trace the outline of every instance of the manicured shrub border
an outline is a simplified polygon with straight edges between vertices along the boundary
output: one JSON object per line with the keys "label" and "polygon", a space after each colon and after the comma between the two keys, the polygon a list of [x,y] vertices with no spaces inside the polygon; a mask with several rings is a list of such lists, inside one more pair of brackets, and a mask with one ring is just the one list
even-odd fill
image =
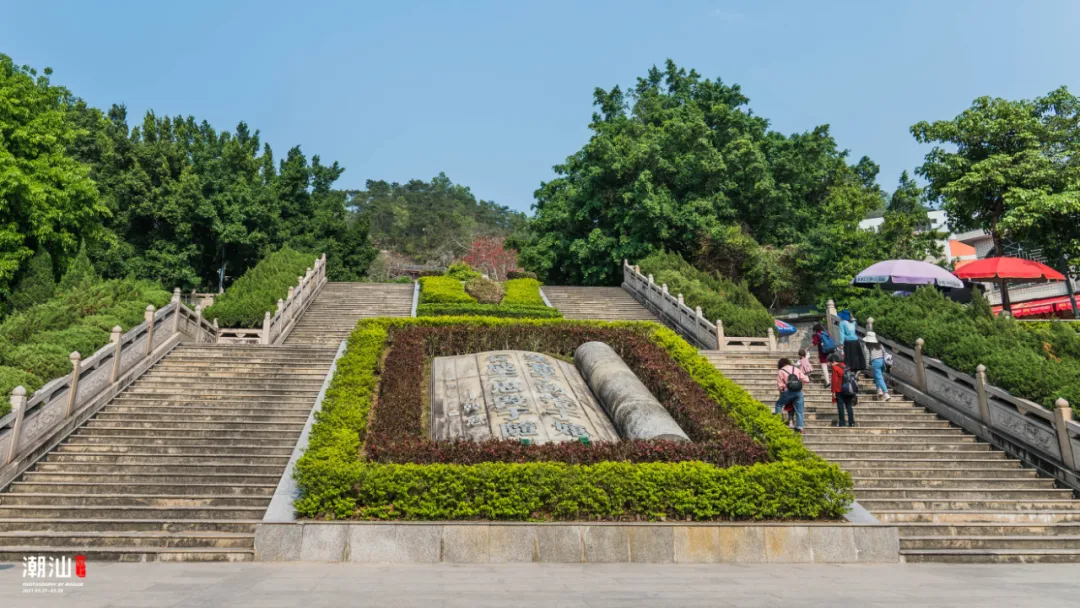
{"label": "manicured shrub border", "polygon": [[274,310],[278,300],[286,297],[289,287],[295,286],[299,277],[315,264],[316,256],[298,251],[286,246],[262,259],[228,287],[223,294],[216,298],[214,304],[203,312],[204,318],[217,320],[222,327],[237,327],[250,328],[261,327],[266,312]]}
{"label": "manicured shrub border", "polygon": [[417,308],[417,316],[422,317],[449,316],[478,316],[508,318],[535,318],[558,319],[563,317],[557,309],[544,306],[533,306],[473,304],[466,303],[464,304],[419,304]]}
{"label": "manicured shrub border", "polygon": [[428,277],[420,277],[421,293],[420,304],[476,304],[476,299],[467,294],[461,281],[449,276],[430,276]]}
{"label": "manicured shrub border", "polygon": [[[310,436],[309,448],[297,464],[295,476],[301,493],[294,505],[300,517],[361,518],[421,520],[490,519],[512,520],[677,518],[682,519],[819,519],[840,517],[852,499],[850,476],[815,455],[765,406],[724,377],[690,346],[670,330],[651,323],[619,323],[455,317],[362,320],[353,332]],[[384,464],[365,461],[359,456],[378,382],[383,349],[398,328],[452,326],[458,323],[489,328],[555,327],[568,333],[586,328],[619,328],[632,330],[666,351],[745,432],[765,445],[772,462],[722,468],[696,462],[567,464],[563,462],[452,464]],[[517,340],[505,346],[533,351],[527,340]]]}
{"label": "manicured shrub border", "polygon": [[[371,461],[406,463],[453,462],[459,464],[486,462],[562,461],[581,464],[621,460],[636,462],[639,455],[645,462],[699,460],[720,466],[747,465],[766,460],[765,448],[738,428],[696,383],[660,348],[635,330],[578,326],[569,331],[557,326],[519,327],[482,327],[472,323],[439,327],[404,327],[392,332],[392,348],[386,357],[380,383],[378,403],[371,420],[365,447],[366,455]],[[451,356],[497,349],[508,343],[529,343],[532,350],[570,356],[578,345],[591,340],[607,342],[620,350],[624,359],[694,441],[690,445],[667,441],[600,443],[583,450],[573,443],[538,446],[495,440],[480,442],[425,442],[422,426],[423,394],[427,387],[416,381],[424,376],[424,363],[432,357]]]}
{"label": "manicured shrub border", "polygon": [[504,282],[505,295],[500,304],[507,305],[514,305],[543,307],[547,305],[540,294],[541,283],[534,278],[513,278]]}

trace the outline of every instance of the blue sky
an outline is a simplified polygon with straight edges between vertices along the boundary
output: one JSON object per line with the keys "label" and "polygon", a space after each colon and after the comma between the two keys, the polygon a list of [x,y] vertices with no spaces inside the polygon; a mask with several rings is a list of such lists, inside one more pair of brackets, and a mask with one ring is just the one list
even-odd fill
{"label": "blue sky", "polygon": [[136,124],[148,108],[160,114],[190,114],[230,130],[241,119],[260,131],[279,157],[293,144],[347,168],[338,186],[360,188],[368,178],[402,181],[445,173],[481,197],[527,211],[539,182],[553,177],[551,168],[587,141],[593,88],[628,84],[667,58],[710,77],[741,85],[755,112],[770,119],[774,129],[790,134],[828,122],[839,144],[856,158],[867,154],[883,168],[878,180],[891,191],[901,170],[915,168],[926,151],[907,132],[914,122],[952,117],[978,96],[1035,97],[1063,84],[1080,93],[1080,1],[801,2],[692,0],[602,2],[524,1],[407,2],[232,1],[142,2],[0,0],[0,50],[18,63],[55,69],[54,79],[98,107],[124,102]]}

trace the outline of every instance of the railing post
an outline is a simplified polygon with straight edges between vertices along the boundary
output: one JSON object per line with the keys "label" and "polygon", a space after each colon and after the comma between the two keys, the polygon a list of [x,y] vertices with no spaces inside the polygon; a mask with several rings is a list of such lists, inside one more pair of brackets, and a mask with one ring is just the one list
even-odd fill
{"label": "railing post", "polygon": [[653,285],[654,283],[654,278],[653,274],[649,274],[648,277],[648,281],[649,285]]}
{"label": "railing post", "polygon": [[220,329],[217,318],[214,318],[212,324],[214,331],[214,339],[212,343],[218,343],[220,333]]}
{"label": "railing post", "polygon": [[640,274],[640,266],[635,264],[633,267],[636,274]]}
{"label": "railing post", "polygon": [[197,344],[201,342],[202,334],[202,308],[200,303],[195,306],[195,329],[194,342]]}
{"label": "railing post", "polygon": [[826,321],[826,329],[830,336],[838,344],[840,343],[839,336],[839,329],[837,325],[834,325],[834,320],[837,316],[837,311],[835,303],[832,299],[827,300]]}
{"label": "railing post", "polygon": [[67,408],[65,418],[70,417],[74,411],[77,399],[78,384],[81,371],[81,356],[79,352],[75,351],[70,354],[69,358],[72,364],[73,369],[69,389]]}
{"label": "railing post", "polygon": [[175,334],[179,332],[179,325],[181,313],[181,293],[180,288],[175,288],[173,293],[172,302],[174,305],[173,322],[170,334]]}
{"label": "railing post", "polygon": [[873,317],[868,317],[866,323],[866,331],[869,332],[873,331],[873,325],[874,321]]}
{"label": "railing post", "polygon": [[297,292],[297,302],[296,304],[297,310],[301,310],[301,306],[305,299],[304,296],[304,280],[303,276],[298,276],[297,287],[296,294]]}
{"label": "railing post", "polygon": [[918,388],[923,392],[926,393],[928,389],[927,387],[926,374],[923,352],[924,341],[922,338],[918,338],[915,343],[914,355],[915,361],[917,381]]}
{"label": "railing post", "polygon": [[988,427],[992,426],[987,393],[986,368],[982,363],[976,366],[976,386],[979,410],[982,421]]}
{"label": "railing post", "polygon": [[1069,402],[1063,398],[1058,398],[1055,403],[1054,414],[1054,426],[1056,431],[1063,462],[1068,469],[1075,471],[1080,469],[1080,462],[1077,461],[1077,456],[1074,452],[1068,431],[1068,423],[1072,418],[1072,412]]}
{"label": "railing post", "polygon": [[27,400],[26,395],[26,390],[22,385],[15,387],[11,394],[10,400],[12,411],[16,416],[14,425],[12,429],[10,442],[8,452],[4,457],[4,464],[5,466],[13,460],[18,447],[25,410]]}
{"label": "railing post", "polygon": [[717,351],[723,351],[725,347],[725,338],[723,324],[721,319],[717,319],[716,324]]}
{"label": "railing post", "polygon": [[269,311],[266,311],[264,317],[262,333],[262,338],[261,343],[265,345],[270,345],[270,335],[271,315]]}
{"label": "railing post", "polygon": [[776,352],[778,348],[774,329],[770,327],[767,332],[769,352]]}
{"label": "railing post", "polygon": [[110,340],[114,345],[113,365],[110,374],[110,384],[117,382],[121,370],[122,348],[122,328],[118,325],[112,329]]}
{"label": "railing post", "polygon": [[144,314],[145,321],[148,323],[146,342],[145,356],[149,356],[153,349],[154,328],[155,322],[154,318],[155,312],[155,308],[152,304],[148,304]]}
{"label": "railing post", "polygon": [[296,310],[295,303],[295,287],[289,287],[286,301],[288,310],[288,318],[290,323],[295,317]]}

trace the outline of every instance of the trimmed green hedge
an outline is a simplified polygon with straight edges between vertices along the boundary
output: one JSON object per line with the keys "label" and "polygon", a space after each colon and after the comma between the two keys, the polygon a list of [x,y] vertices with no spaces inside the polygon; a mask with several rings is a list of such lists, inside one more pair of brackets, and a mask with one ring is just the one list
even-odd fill
{"label": "trimmed green hedge", "polygon": [[418,278],[421,286],[420,304],[457,304],[476,303],[476,299],[467,294],[461,281],[449,276],[428,276]]}
{"label": "trimmed green hedge", "polygon": [[217,319],[221,327],[254,328],[262,326],[266,312],[275,312],[278,299],[287,298],[288,288],[297,286],[297,278],[304,275],[308,267],[312,267],[316,261],[312,254],[299,252],[286,246],[266,257],[230,285],[221,296],[216,297],[214,304],[203,312],[204,319]]}
{"label": "trimmed green hedge", "polygon": [[989,383],[1051,409],[1056,398],[1066,398],[1080,418],[1080,335],[1069,323],[1053,322],[1031,324],[1004,317],[994,317],[984,299],[968,307],[948,299],[932,288],[920,288],[913,296],[899,298],[877,290],[847,304],[861,321],[873,316],[875,332],[902,344],[913,345],[918,338],[924,338],[924,353],[959,371],[974,375],[977,365],[984,364]]}
{"label": "trimmed green hedge", "polygon": [[[432,520],[483,519],[523,520],[664,518],[723,519],[808,519],[839,518],[853,499],[851,478],[836,466],[817,457],[765,406],[719,373],[702,355],[674,333],[658,324],[505,319],[473,317],[396,318],[363,319],[351,335],[314,426],[308,449],[298,462],[295,474],[301,494],[293,505],[300,516],[311,517]],[[740,429],[765,445],[774,462],[720,469],[701,463],[674,463],[574,465],[555,463],[448,465],[375,464],[363,461],[361,452],[378,379],[380,359],[396,327],[450,325],[465,324],[476,327],[553,325],[571,331],[576,326],[594,325],[639,332],[667,351],[733,419]]]}
{"label": "trimmed green hedge", "polygon": [[420,304],[417,308],[417,317],[460,316],[482,316],[504,318],[545,318],[556,319],[563,317],[557,309],[544,306],[521,306],[500,304],[496,305],[464,303],[466,304]]}
{"label": "trimmed green hedge", "polygon": [[76,286],[61,291],[50,299],[9,316],[0,325],[0,416],[10,408],[9,395],[16,386],[22,385],[31,393],[50,380],[71,373],[69,354],[77,350],[86,358],[108,343],[112,327],[120,325],[125,331],[143,322],[147,304],[161,307],[169,302],[171,294],[153,282],[130,279],[104,281],[91,278],[72,283]]}
{"label": "trimmed green hedge", "polygon": [[686,304],[691,307],[700,306],[705,317],[711,321],[722,320],[726,334],[730,336],[756,337],[765,336],[769,328],[774,327],[773,317],[749,290],[745,284],[736,282],[716,274],[711,274],[697,270],[676,253],[658,252],[638,262],[643,274],[653,274],[656,284],[667,284],[670,294],[682,293]]}
{"label": "trimmed green hedge", "polygon": [[540,293],[541,282],[533,278],[520,278],[507,280],[503,285],[505,289],[505,295],[500,304],[507,305],[513,305],[545,307],[546,305]]}

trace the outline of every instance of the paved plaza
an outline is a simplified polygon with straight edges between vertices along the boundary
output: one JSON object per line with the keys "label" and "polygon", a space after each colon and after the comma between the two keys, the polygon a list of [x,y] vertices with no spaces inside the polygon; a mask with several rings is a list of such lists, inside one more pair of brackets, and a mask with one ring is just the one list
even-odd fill
{"label": "paved plaza", "polygon": [[1034,607],[1077,606],[1080,601],[1080,568],[1076,565],[959,565],[937,564],[859,565],[719,565],[695,566],[622,564],[604,565],[522,564],[506,565],[401,565],[217,563],[175,563],[123,564],[89,562],[83,587],[55,596],[23,594],[22,564],[0,564],[0,607],[53,606],[92,608],[113,606],[192,607],[230,606],[259,608],[344,606],[441,607],[622,607],[766,606],[881,607]]}

